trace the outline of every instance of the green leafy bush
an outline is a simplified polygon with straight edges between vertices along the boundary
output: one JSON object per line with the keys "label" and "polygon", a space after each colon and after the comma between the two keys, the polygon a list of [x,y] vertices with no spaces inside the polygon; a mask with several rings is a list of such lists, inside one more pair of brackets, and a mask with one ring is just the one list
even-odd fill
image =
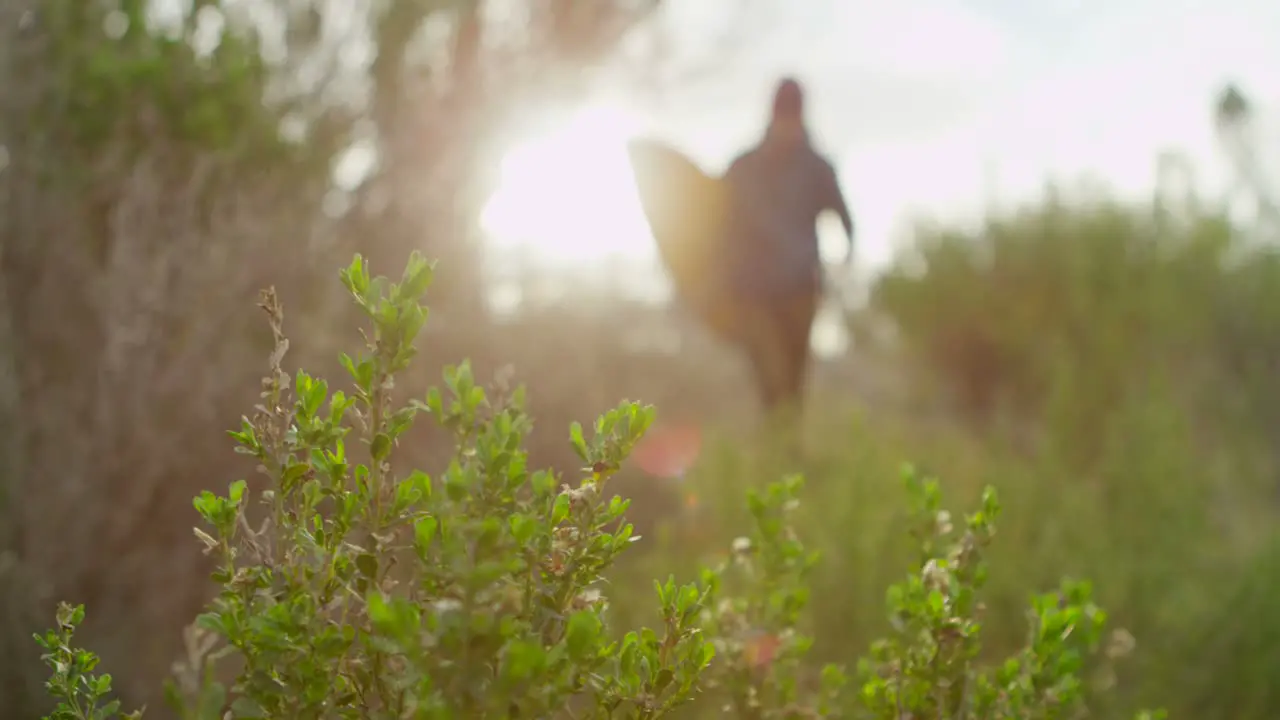
{"label": "green leafy bush", "polygon": [[[136,148],[154,140],[156,120],[185,143],[212,150],[263,154],[289,151],[278,139],[279,111],[262,105],[270,68],[263,59],[261,41],[253,26],[236,20],[235,12],[227,13],[221,2],[198,2],[183,12],[173,28],[154,27],[148,3],[138,0],[125,0],[112,4],[61,4],[47,6],[40,19],[49,38],[45,59],[54,68],[59,82],[46,100],[46,119],[82,152],[93,153],[106,149],[110,143],[126,139]],[[200,54],[191,41],[206,14],[217,17],[224,23],[216,45],[207,56]]]}
{"label": "green leafy bush", "polygon": [[[1223,262],[1233,247],[1232,230],[1219,217],[1204,215],[1177,227],[1159,222],[1149,208],[1104,201],[1067,205],[1051,198],[1018,214],[990,217],[977,233],[922,228],[916,237],[912,263],[903,257],[875,285],[872,304],[896,322],[911,357],[949,392],[969,419],[989,420],[1006,413],[1021,425],[1048,418],[1058,435],[1070,438],[1081,465],[1093,460],[1099,450],[1090,443],[1090,430],[1135,380],[1162,373],[1174,374],[1190,391],[1202,379],[1203,363],[1216,341],[1214,301],[1233,281]],[[1062,408],[1061,393],[1073,395],[1070,408]]]}
{"label": "green leafy bush", "polygon": [[[491,399],[465,364],[445,370],[445,389],[401,405],[393,399],[394,377],[409,367],[428,312],[420,303],[430,281],[431,266],[415,254],[399,283],[372,277],[359,256],[341,278],[371,324],[364,353],[341,358],[355,385],[350,396],[301,371],[291,378],[282,367],[288,347],[280,305],[270,290],[261,299],[276,341],[259,406],[232,436],[267,480],[257,489],[237,480],[224,496],[205,491],[194,502],[207,527],[194,532],[214,559],[220,591],[190,630],[188,658],[178,665],[168,698],[184,719],[267,718],[657,717],[708,708],[746,718],[1057,718],[1082,712],[1087,669],[1102,645],[1106,615],[1092,603],[1088,583],[1072,582],[1033,600],[1028,644],[1016,656],[990,667],[979,660],[985,552],[1000,508],[990,489],[978,511],[956,524],[942,508],[939,485],[910,470],[905,475],[919,555],[906,579],[888,590],[892,635],[875,643],[851,680],[843,667],[806,662],[814,637],[803,632],[816,554],[804,547],[792,525],[802,481],[794,476],[747,495],[752,530],[734,542],[728,559],[690,584],[656,583],[661,627],[613,633],[601,576],[636,538],[625,520],[626,500],[606,494],[607,483],[653,420],[653,409],[627,402],[599,418],[590,437],[575,424],[570,439],[585,465],[577,483],[527,467],[522,445],[531,425],[519,391]],[[57,720],[117,717],[109,675],[94,675],[97,657],[70,644],[84,608],[61,606],[56,630],[42,637]],[[422,413],[457,440],[457,452],[437,478],[393,465],[397,445]]]}

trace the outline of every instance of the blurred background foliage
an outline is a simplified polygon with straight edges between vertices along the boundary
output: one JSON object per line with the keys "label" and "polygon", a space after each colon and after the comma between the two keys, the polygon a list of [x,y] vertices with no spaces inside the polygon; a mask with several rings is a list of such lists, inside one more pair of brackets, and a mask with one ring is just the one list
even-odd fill
{"label": "blurred background foliage", "polygon": [[[594,317],[555,306],[501,321],[486,314],[480,295],[479,208],[492,186],[492,137],[536,103],[584,96],[598,67],[626,61],[643,74],[675,71],[623,50],[660,7],[660,0],[523,0],[510,18],[484,3],[422,0],[366,4],[364,15],[307,0],[251,4],[197,0],[187,11],[164,13],[140,0],[74,3],[7,0],[0,12],[0,374],[0,702],[9,717],[31,717],[43,707],[38,649],[30,638],[62,598],[91,607],[82,640],[101,654],[129,703],[158,702],[159,681],[182,648],[180,630],[208,596],[207,571],[191,537],[193,494],[245,474],[222,433],[253,403],[268,341],[250,305],[257,289],[274,283],[288,310],[294,362],[333,376],[344,302],[333,276],[358,251],[381,272],[396,272],[412,248],[441,259],[423,369],[409,394],[436,380],[438,364],[470,356],[483,375],[513,362],[531,389],[537,463],[573,470],[564,428],[632,396],[658,405],[662,418],[702,420],[713,428],[699,461],[680,481],[632,474],[620,481],[646,537],[611,589],[620,621],[639,620],[655,575],[684,574],[725,547],[743,521],[742,491],[793,469],[769,442],[742,443],[753,408],[742,361],[692,330],[678,354],[636,348],[625,331],[671,321],[663,311],[615,300]],[[1021,639],[1025,598],[1068,574],[1094,579],[1102,602],[1139,643],[1102,715],[1117,718],[1139,706],[1166,705],[1174,717],[1269,719],[1279,714],[1280,540],[1274,532],[1280,479],[1280,269],[1277,202],[1253,165],[1252,111],[1242,90],[1228,87],[1213,101],[1223,149],[1255,211],[1243,218],[1223,204],[1164,188],[1148,203],[1123,203],[1075,188],[1050,187],[1040,203],[991,216],[976,229],[919,225],[912,244],[875,283],[866,306],[848,311],[857,351],[818,367],[806,439],[808,540],[824,552],[813,595],[819,659],[854,660],[882,627],[882,591],[900,573],[898,466],[909,459],[940,475],[957,505],[969,505],[984,482],[997,484],[1007,505],[988,602],[994,655]],[[379,161],[358,183],[334,180],[350,146],[373,144]],[[429,470],[440,439],[422,436],[413,450]]]}

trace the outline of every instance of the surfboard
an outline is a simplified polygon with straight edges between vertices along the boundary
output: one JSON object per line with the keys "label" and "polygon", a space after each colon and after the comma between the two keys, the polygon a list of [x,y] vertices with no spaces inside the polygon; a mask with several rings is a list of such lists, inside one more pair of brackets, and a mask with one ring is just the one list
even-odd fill
{"label": "surfboard", "polygon": [[629,160],[642,207],[661,259],[671,278],[678,298],[712,331],[728,340],[737,340],[741,313],[730,291],[727,267],[729,240],[727,236],[729,201],[727,186],[722,179],[708,174],[683,153],[664,143],[649,139],[635,139],[628,143]]}

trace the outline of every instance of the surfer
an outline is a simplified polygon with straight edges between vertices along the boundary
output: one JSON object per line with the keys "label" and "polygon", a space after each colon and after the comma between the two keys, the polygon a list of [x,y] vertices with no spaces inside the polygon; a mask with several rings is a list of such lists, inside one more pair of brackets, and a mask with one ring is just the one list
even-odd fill
{"label": "surfer", "polygon": [[733,292],[744,313],[745,342],[763,404],[769,412],[785,404],[800,405],[810,358],[810,333],[824,286],[816,227],[817,216],[828,209],[838,214],[848,241],[847,264],[853,258],[854,225],[832,164],[812,146],[805,121],[803,89],[795,79],[784,78],[776,87],[769,124],[760,142],[735,159],[724,176],[729,198],[727,217],[727,270]]}

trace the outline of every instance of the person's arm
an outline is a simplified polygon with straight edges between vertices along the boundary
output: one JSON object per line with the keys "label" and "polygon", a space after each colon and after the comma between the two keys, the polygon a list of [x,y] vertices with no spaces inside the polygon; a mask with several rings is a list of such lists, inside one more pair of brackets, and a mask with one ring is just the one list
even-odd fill
{"label": "person's arm", "polygon": [[852,260],[855,240],[855,226],[850,212],[847,206],[837,174],[830,162],[824,159],[822,163],[821,180],[819,190],[822,210],[830,210],[838,213],[848,240],[848,258]]}

